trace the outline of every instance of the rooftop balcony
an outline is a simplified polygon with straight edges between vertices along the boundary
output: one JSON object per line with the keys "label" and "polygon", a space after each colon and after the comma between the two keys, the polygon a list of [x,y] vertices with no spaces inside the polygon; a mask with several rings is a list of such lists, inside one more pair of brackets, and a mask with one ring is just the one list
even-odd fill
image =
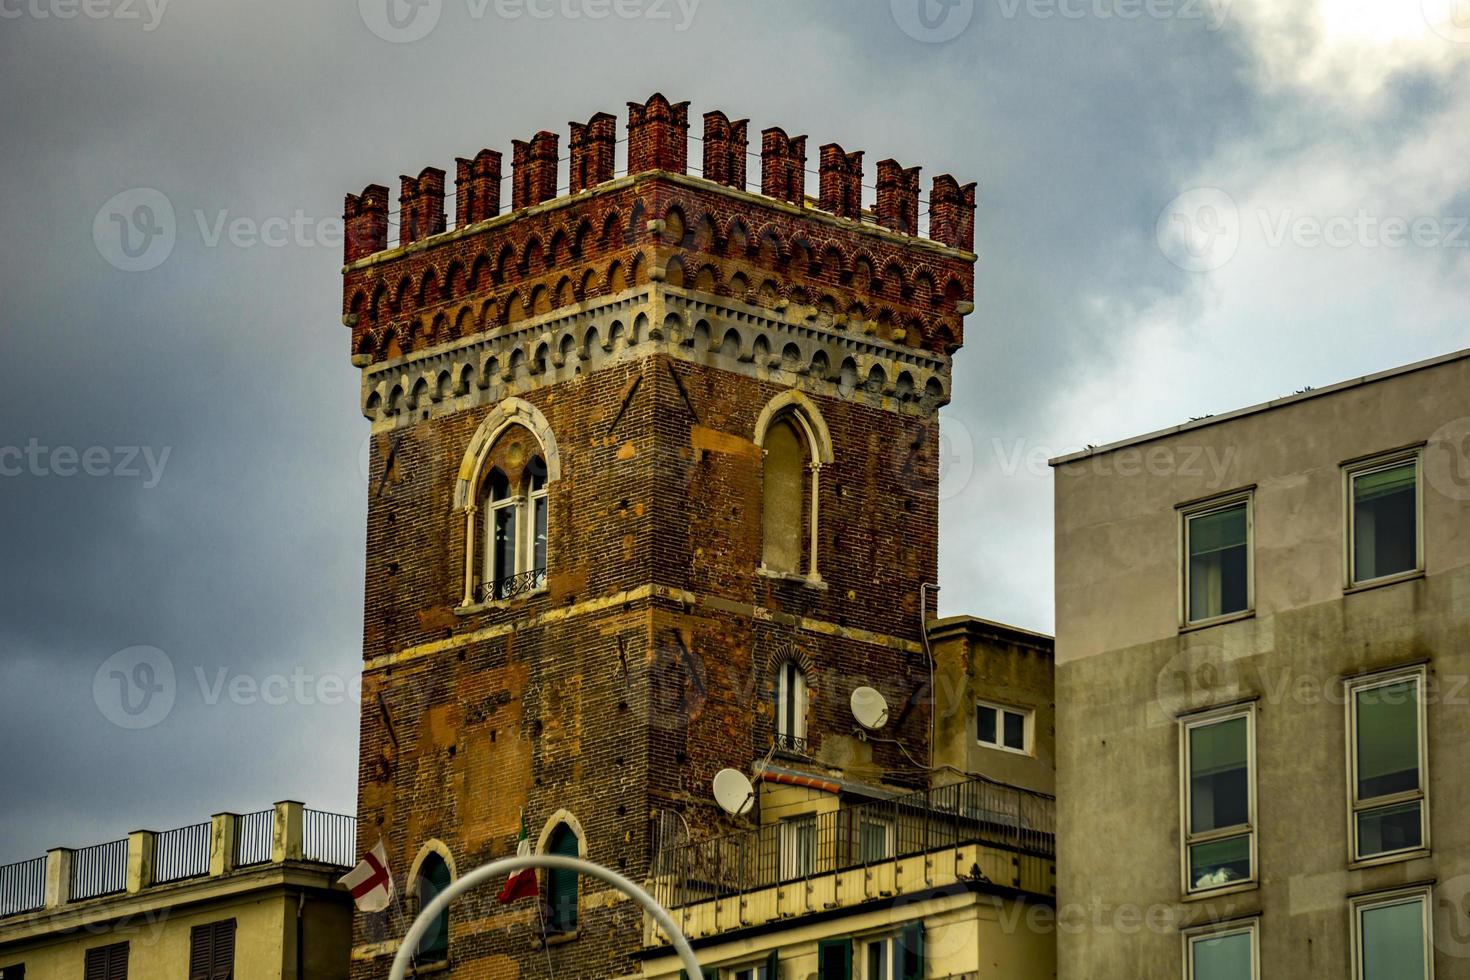
{"label": "rooftop balcony", "polygon": [[[766,824],[738,834],[667,848],[657,857],[649,886],[654,897],[670,910],[691,940],[789,918],[895,898],[960,884],[1051,898],[1055,893],[1055,799],[1050,796],[977,778],[945,787]],[[645,927],[645,946],[665,945],[668,939],[649,921]]]}

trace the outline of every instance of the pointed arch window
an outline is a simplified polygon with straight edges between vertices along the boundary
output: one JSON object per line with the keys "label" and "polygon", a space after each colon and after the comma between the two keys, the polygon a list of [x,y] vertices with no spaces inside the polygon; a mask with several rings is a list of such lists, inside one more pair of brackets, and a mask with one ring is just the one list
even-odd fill
{"label": "pointed arch window", "polygon": [[[579,879],[576,871],[553,869],[547,875],[547,889],[546,902],[549,914],[547,924],[548,932],[566,934],[576,932],[578,925]],[[559,823],[547,839],[546,852],[553,855],[576,858],[580,856],[580,841],[575,831],[567,823]]]}
{"label": "pointed arch window", "polygon": [[[425,857],[418,870],[414,883],[414,891],[421,909],[425,908],[434,898],[449,887],[452,877],[449,867],[443,858],[437,853],[430,853]],[[416,958],[420,965],[446,962],[448,958],[449,940],[449,917],[447,907],[433,921],[430,927],[419,942]]]}
{"label": "pointed arch window", "polygon": [[760,571],[767,575],[800,577],[815,585],[821,583],[818,565],[820,475],[823,465],[833,462],[830,435],[815,405],[801,393],[792,391],[777,397],[763,410],[756,426],[756,443],[761,447],[762,469],[762,546]]}

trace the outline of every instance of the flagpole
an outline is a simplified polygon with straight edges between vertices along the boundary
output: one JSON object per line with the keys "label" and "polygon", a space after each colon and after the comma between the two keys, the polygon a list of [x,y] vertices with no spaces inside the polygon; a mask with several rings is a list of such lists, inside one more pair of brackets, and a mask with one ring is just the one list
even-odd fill
{"label": "flagpole", "polygon": [[[536,904],[541,933],[541,938],[550,980],[554,980],[555,976],[549,949],[548,936],[545,921],[539,875],[537,879]],[[520,809],[520,836],[522,842],[526,842],[526,826],[523,805]]]}
{"label": "flagpole", "polygon": [[[400,942],[407,939],[408,925],[407,920],[401,906],[401,901],[396,888],[393,891],[393,906],[399,918],[400,924],[403,929],[403,938]],[[410,951],[410,963],[416,976],[418,975],[416,957],[416,951]]]}

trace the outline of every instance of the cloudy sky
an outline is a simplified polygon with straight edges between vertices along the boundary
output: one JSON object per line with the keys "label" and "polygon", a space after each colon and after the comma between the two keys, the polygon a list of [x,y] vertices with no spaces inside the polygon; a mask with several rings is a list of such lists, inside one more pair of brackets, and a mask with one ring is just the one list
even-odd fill
{"label": "cloudy sky", "polygon": [[[1052,624],[1049,456],[1466,346],[1470,229],[1470,0],[640,0],[0,0],[0,297],[0,748],[0,862],[296,798],[329,810],[354,808],[357,704],[342,689],[359,664],[365,435],[340,307],[337,229],[343,193],[494,146],[662,92],[754,121],[908,163],[980,182],[978,299],[944,419],[948,450],[941,549],[942,607],[1048,631]],[[119,683],[164,688],[166,677],[135,673],[135,664],[173,668],[172,697],[119,707]]]}

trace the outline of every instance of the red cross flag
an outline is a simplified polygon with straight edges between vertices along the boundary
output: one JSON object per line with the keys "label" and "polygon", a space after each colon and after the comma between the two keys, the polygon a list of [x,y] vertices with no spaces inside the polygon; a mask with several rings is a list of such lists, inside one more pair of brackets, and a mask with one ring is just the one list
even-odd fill
{"label": "red cross flag", "polygon": [[366,912],[380,912],[387,909],[394,895],[394,885],[388,866],[384,845],[381,839],[359,864],[339,880],[350,892],[358,910]]}

